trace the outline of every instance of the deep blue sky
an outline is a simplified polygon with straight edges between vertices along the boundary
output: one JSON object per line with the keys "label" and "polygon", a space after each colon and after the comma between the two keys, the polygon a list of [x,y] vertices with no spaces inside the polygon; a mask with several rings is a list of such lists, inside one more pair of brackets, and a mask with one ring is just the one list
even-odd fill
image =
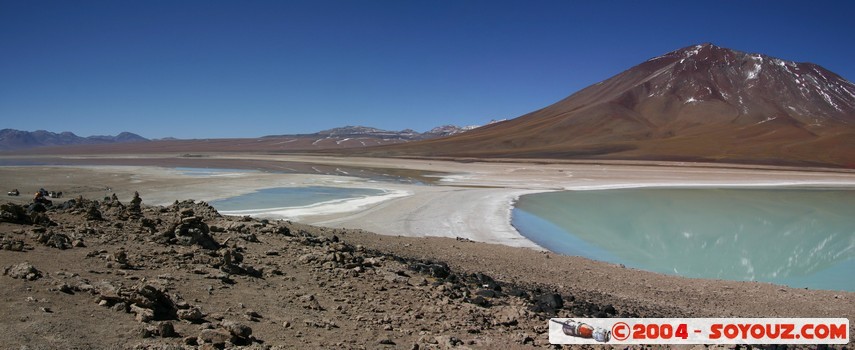
{"label": "deep blue sky", "polygon": [[851,80],[855,79],[855,1],[561,1],[387,0],[227,1],[212,0],[80,1],[0,0],[0,127],[30,130],[71,131],[83,136],[131,131],[153,139],[168,136],[183,138],[246,137],[288,133],[306,133],[348,124],[393,129],[412,128],[421,131],[443,124],[482,124],[492,119],[511,118],[536,110],[652,57],[693,44],[708,42],[743,51],[762,53],[789,60],[815,62]]}

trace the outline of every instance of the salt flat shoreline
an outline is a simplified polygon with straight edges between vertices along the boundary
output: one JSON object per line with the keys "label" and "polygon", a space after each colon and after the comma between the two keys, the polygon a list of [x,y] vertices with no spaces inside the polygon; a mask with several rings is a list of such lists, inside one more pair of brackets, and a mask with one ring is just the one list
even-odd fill
{"label": "salt flat shoreline", "polygon": [[[308,224],[340,228],[361,229],[384,235],[417,237],[430,236],[466,238],[475,241],[544,250],[520,234],[510,223],[514,203],[521,195],[566,190],[592,190],[651,187],[806,187],[855,188],[855,173],[809,171],[759,169],[671,166],[634,164],[498,163],[464,163],[449,161],[402,159],[257,155],[236,157],[226,154],[209,156],[220,168],[235,161],[236,167],[246,166],[247,160],[257,162],[260,169],[284,162],[295,162],[333,166],[385,168],[440,172],[433,186],[386,182],[345,175],[301,174],[286,174],[258,171],[234,172],[224,176],[193,176],[171,167],[124,165],[120,166],[86,165],[86,156],[73,157],[80,165],[0,167],[0,180],[8,186],[26,191],[43,187],[63,190],[67,197],[79,195],[95,198],[115,193],[123,200],[128,200],[138,190],[148,204],[165,205],[184,198],[209,201],[242,195],[266,188],[319,186],[349,188],[371,188],[386,191],[381,196],[270,211],[236,212],[231,214],[248,214],[296,220]],[[139,158],[125,156],[122,163]],[[146,158],[142,163],[150,164],[152,158]]]}
{"label": "salt flat shoreline", "polygon": [[291,206],[267,208],[242,209],[230,210],[219,210],[220,214],[237,216],[246,215],[276,219],[299,221],[306,216],[317,216],[318,213],[324,213],[325,215],[347,213],[360,211],[386,201],[401,197],[412,195],[412,192],[401,190],[382,190],[382,194],[353,197],[326,201],[300,206]]}
{"label": "salt flat shoreline", "polygon": [[[233,176],[200,177],[188,176],[173,168],[151,166],[150,160],[144,160],[141,167],[132,164],[87,166],[84,160],[71,166],[0,166],[0,184],[23,191],[21,197],[5,197],[7,201],[25,203],[32,200],[28,192],[41,188],[64,191],[66,198],[81,196],[95,200],[114,193],[126,204],[138,190],[145,204],[162,205],[188,199],[207,201],[244,194],[263,188],[297,186],[323,186],[411,190],[412,195],[391,199],[354,211],[304,217],[300,221],[336,228],[333,232],[352,244],[360,244],[411,258],[444,261],[454,268],[470,273],[483,272],[503,281],[551,287],[565,295],[585,295],[615,302],[658,310],[656,314],[678,317],[847,317],[850,321],[850,333],[855,332],[853,292],[791,288],[767,283],[696,279],[652,273],[579,257],[557,255],[544,251],[519,234],[509,223],[512,200],[518,196],[533,193],[580,189],[651,186],[782,186],[855,189],[855,173],[758,169],[667,167],[654,165],[475,163],[417,160],[256,155],[248,156],[222,155],[215,167],[227,169],[230,159],[237,159],[238,165],[247,166],[246,157],[260,168],[283,166],[279,162],[295,161],[338,166],[387,168],[440,173],[434,186],[379,182],[364,178],[315,174],[285,174],[259,171]],[[455,240],[454,237],[468,238],[479,243]],[[324,230],[307,226],[307,230]]]}

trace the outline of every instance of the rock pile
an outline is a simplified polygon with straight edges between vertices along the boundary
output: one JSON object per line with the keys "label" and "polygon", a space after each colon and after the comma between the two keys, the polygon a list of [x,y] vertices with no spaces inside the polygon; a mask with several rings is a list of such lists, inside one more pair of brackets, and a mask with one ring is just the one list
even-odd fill
{"label": "rock pile", "polygon": [[0,206],[0,222],[6,222],[16,224],[20,224],[27,225],[32,223],[30,216],[27,212],[26,208],[20,205],[15,204],[11,203],[5,203]]}
{"label": "rock pile", "polygon": [[135,220],[142,218],[142,210],[141,206],[142,200],[139,195],[139,193],[135,191],[132,199],[129,206],[127,208],[127,212],[130,219]]}
{"label": "rock pile", "polygon": [[103,220],[103,216],[99,208],[99,205],[97,201],[93,201],[88,207],[86,211],[86,219],[92,221]]}
{"label": "rock pile", "polygon": [[67,234],[60,233],[48,232],[39,233],[36,237],[36,241],[46,246],[63,250],[72,248],[72,241]]}
{"label": "rock pile", "polygon": [[0,237],[0,249],[4,250],[21,252],[25,249],[25,245],[23,240],[15,239],[9,239],[5,237]]}
{"label": "rock pile", "polygon": [[195,215],[194,209],[181,209],[179,218],[174,222],[170,226],[162,235],[166,240],[165,242],[187,246],[196,245],[208,250],[216,250],[220,248],[220,244],[215,241],[210,234],[209,226],[203,221],[204,217]]}

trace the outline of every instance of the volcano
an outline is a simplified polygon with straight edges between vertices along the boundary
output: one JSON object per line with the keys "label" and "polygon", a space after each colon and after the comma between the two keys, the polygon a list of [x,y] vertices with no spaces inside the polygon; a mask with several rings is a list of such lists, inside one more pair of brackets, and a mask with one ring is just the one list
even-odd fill
{"label": "volcano", "polygon": [[703,43],[655,57],[597,84],[588,87],[552,105],[508,121],[493,124],[450,137],[379,148],[368,151],[372,155],[530,158],[700,161],[735,163],[844,167],[855,168],[855,84],[815,64],[792,62],[760,54],[747,53]]}

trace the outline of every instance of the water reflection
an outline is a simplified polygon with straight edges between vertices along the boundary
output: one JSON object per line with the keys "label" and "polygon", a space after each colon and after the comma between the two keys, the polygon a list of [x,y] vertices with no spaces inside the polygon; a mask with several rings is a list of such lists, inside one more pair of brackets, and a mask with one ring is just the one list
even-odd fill
{"label": "water reflection", "polygon": [[517,204],[513,224],[527,237],[553,251],[623,264],[647,270],[693,277],[766,281],[794,286],[855,291],[855,191],[836,190],[678,189],[626,189],[616,190],[561,192],[523,196]]}

